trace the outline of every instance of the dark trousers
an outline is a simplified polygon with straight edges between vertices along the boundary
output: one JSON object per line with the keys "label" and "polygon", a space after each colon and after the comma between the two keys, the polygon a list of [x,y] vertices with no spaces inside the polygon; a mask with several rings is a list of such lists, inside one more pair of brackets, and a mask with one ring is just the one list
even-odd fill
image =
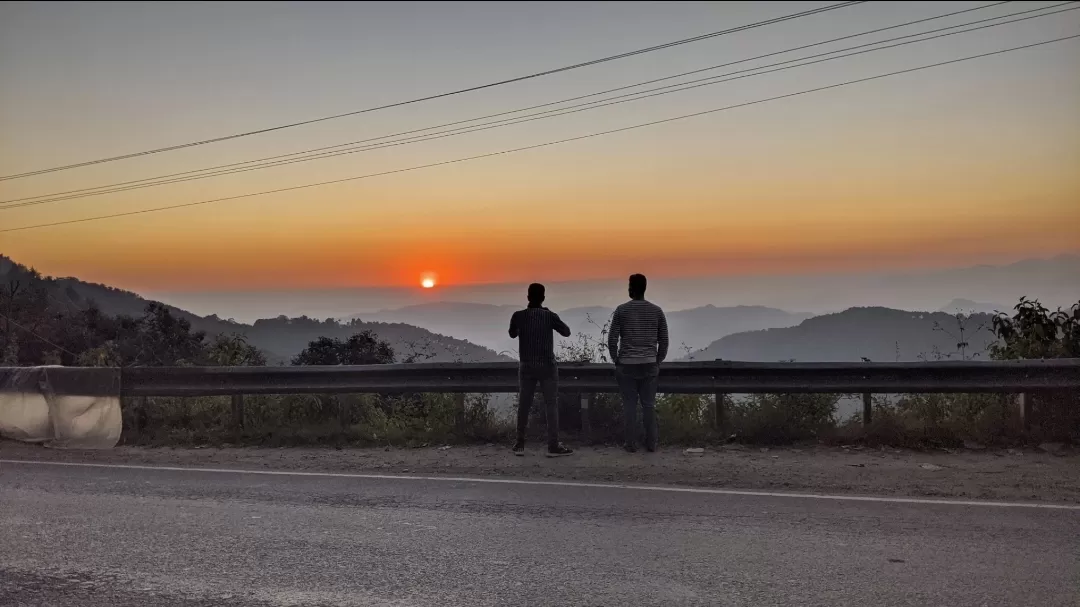
{"label": "dark trousers", "polygon": [[547,435],[549,446],[558,445],[558,369],[554,366],[521,366],[519,370],[519,398],[517,428],[518,441],[524,441],[530,412],[533,403],[536,386],[538,382],[542,390],[546,414]]}
{"label": "dark trousers", "polygon": [[658,437],[655,408],[659,369],[659,365],[655,363],[646,364],[625,364],[616,366],[616,373],[624,408],[624,432],[625,442],[630,445],[637,444],[638,428],[636,415],[638,403],[640,402],[645,430],[645,447],[655,449]]}

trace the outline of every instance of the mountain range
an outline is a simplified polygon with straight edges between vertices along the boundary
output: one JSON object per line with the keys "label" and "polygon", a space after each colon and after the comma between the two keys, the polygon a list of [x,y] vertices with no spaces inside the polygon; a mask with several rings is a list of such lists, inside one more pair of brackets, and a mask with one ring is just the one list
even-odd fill
{"label": "mountain range", "polygon": [[[509,338],[507,330],[511,314],[522,306],[450,302],[436,302],[353,316],[369,322],[407,323],[438,333],[464,339],[491,349],[516,356],[517,348],[516,341]],[[722,307],[707,305],[683,310],[667,311],[672,356],[705,347],[723,336],[745,331],[794,326],[811,316],[762,306],[744,306]],[[571,340],[579,339],[582,334],[593,340],[599,339],[614,309],[603,306],[591,306],[556,310],[573,332]]]}
{"label": "mountain range", "polygon": [[[754,302],[786,310],[817,314],[833,313],[853,307],[886,305],[892,308],[910,310],[937,310],[954,298],[1012,306],[1021,296],[1037,299],[1049,307],[1066,306],[1076,301],[1080,283],[1080,255],[1072,253],[1041,259],[1030,259],[1002,265],[982,265],[944,269],[895,270],[787,275],[744,275],[688,277],[650,277],[648,298],[670,311],[706,306],[729,307]],[[527,283],[513,284],[444,284],[428,290],[410,286],[388,287],[371,286],[327,289],[292,289],[155,293],[143,294],[201,315],[217,314],[246,322],[283,315],[344,318],[359,314],[364,318],[381,311],[437,302],[480,302],[497,306],[524,306]],[[546,283],[549,308],[560,310],[585,306],[614,307],[626,299],[626,278]]]}
{"label": "mountain range", "polygon": [[[991,315],[980,313],[961,317],[943,312],[915,312],[879,307],[861,307],[811,318],[794,327],[769,329],[728,335],[689,356],[693,360],[732,360],[766,362],[784,361],[855,362],[862,360],[881,362],[974,358],[985,358],[988,346],[996,340],[991,328]],[[968,345],[960,347],[961,340]]]}
{"label": "mountain range", "polygon": [[[789,360],[810,361],[904,361],[981,356],[994,337],[990,330],[991,312],[1011,310],[1011,306],[955,298],[947,304],[924,312],[882,307],[854,307],[837,312],[815,315],[763,306],[700,306],[668,311],[672,359],[771,361]],[[265,352],[271,362],[284,363],[317,337],[344,337],[369,329],[391,344],[401,357],[417,351],[423,360],[475,362],[512,361],[516,355],[516,343],[506,334],[510,315],[521,306],[455,302],[434,302],[356,315],[343,320],[280,316],[243,323],[213,315],[201,316],[175,306],[167,306],[176,317],[188,320],[194,329],[212,334],[237,333]],[[106,314],[140,316],[150,301],[133,292],[71,278],[46,279],[51,298],[62,305],[83,307],[92,301]],[[570,307],[559,311],[578,339],[583,335],[597,340],[613,309],[609,306]],[[0,255],[0,285],[28,269]],[[1080,299],[1079,282],[1059,286],[1072,303]],[[962,322],[966,344],[963,353],[958,346]],[[973,315],[958,320],[957,312]]]}
{"label": "mountain range", "polygon": [[[467,341],[435,333],[419,327],[398,323],[360,322],[341,323],[333,319],[319,320],[303,316],[296,318],[279,317],[259,320],[249,324],[219,318],[215,315],[200,316],[174,306],[167,306],[174,316],[189,321],[194,330],[205,331],[210,335],[238,333],[265,353],[270,363],[286,363],[312,341],[320,337],[344,338],[368,329],[389,342],[399,356],[407,356],[415,352],[428,362],[499,362],[513,359]],[[71,278],[46,279],[50,299],[63,306],[83,307],[92,302],[107,315],[141,316],[150,301],[133,292]],[[0,284],[6,283],[10,277],[25,274],[29,269],[0,255]]]}

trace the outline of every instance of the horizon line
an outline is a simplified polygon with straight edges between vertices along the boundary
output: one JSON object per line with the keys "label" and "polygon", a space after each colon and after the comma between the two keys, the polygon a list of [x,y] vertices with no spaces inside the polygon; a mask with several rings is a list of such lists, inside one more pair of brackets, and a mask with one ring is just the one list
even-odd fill
{"label": "horizon line", "polygon": [[[718,279],[737,279],[751,277],[787,278],[792,277],[843,277],[872,275],[891,276],[931,275],[949,272],[985,268],[1006,268],[1029,262],[1048,262],[1075,259],[1080,260],[1080,248],[1042,257],[1025,257],[1003,263],[984,263],[913,269],[895,268],[880,272],[867,270],[828,272],[812,272],[792,273],[770,272],[727,274],[696,274],[683,276],[650,278],[650,282],[671,282]],[[288,292],[328,292],[358,290],[401,291],[412,292],[420,290],[414,285],[369,285],[360,284],[348,286],[261,287],[239,290],[217,289],[169,290],[146,290],[159,295],[238,294],[249,294]],[[435,292],[458,291],[464,289],[505,288],[517,288],[535,281],[523,280],[519,282],[508,281],[494,282],[469,282],[439,285],[428,291]],[[564,280],[542,281],[546,286],[559,285],[564,286],[623,281],[628,275],[617,277],[611,276]],[[54,276],[55,279],[73,279],[89,282],[74,276]]]}

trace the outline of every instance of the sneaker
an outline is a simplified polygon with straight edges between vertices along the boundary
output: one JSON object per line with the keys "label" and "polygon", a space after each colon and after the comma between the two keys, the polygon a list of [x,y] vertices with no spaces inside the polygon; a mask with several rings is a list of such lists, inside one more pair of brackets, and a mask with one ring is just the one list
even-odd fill
{"label": "sneaker", "polygon": [[525,446],[523,441],[517,441],[512,448],[512,451],[515,456],[524,456],[525,452]]}
{"label": "sneaker", "polygon": [[632,443],[624,443],[623,446],[624,450],[629,453],[636,453],[637,449],[636,445]]}
{"label": "sneaker", "polygon": [[555,457],[566,456],[572,454],[573,450],[568,448],[561,444],[550,446],[548,449],[547,457]]}

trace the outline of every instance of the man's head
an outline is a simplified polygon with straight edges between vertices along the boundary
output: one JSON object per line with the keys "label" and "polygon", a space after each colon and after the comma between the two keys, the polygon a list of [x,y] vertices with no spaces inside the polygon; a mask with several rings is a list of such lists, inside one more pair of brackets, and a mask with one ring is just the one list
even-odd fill
{"label": "man's head", "polygon": [[644,298],[647,285],[647,280],[645,276],[641,274],[634,274],[629,277],[629,286],[628,290],[629,294],[632,299],[640,299]]}
{"label": "man's head", "polygon": [[545,298],[545,287],[539,283],[531,283],[528,288],[528,300],[530,304],[538,305],[544,302]]}

